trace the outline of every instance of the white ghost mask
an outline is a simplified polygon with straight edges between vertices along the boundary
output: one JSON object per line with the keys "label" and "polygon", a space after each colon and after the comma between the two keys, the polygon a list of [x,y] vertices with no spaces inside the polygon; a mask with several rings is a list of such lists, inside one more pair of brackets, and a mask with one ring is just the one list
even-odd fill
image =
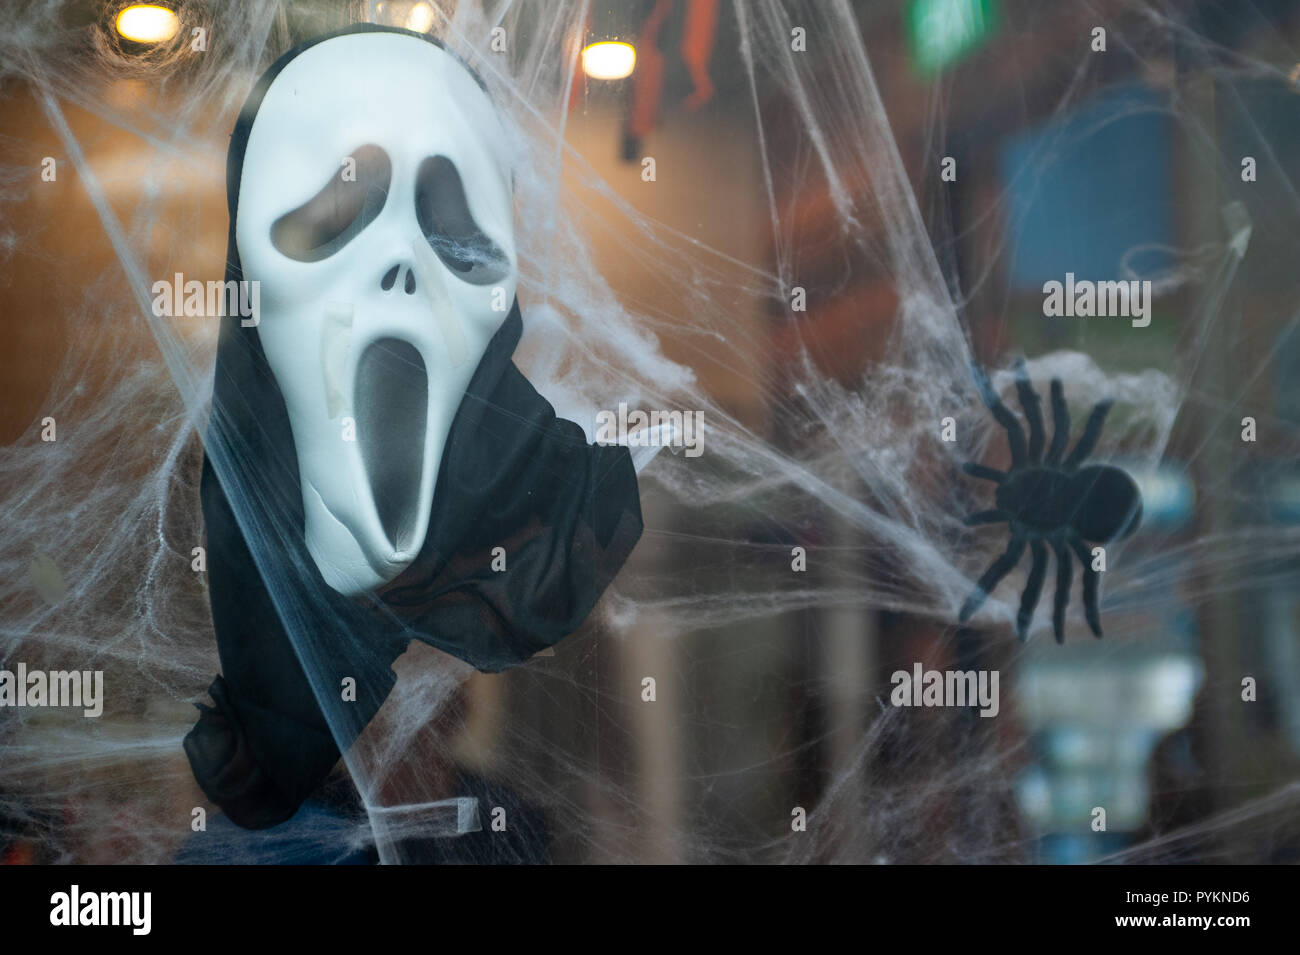
{"label": "white ghost mask", "polygon": [[294,57],[272,81],[251,125],[240,178],[235,233],[244,279],[261,284],[257,333],[287,408],[299,468],[308,551],[328,585],[342,594],[358,594],[389,582],[411,563],[424,544],[446,438],[471,377],[514,300],[517,279],[511,180],[504,130],[487,95],[464,66],[445,50],[416,36],[379,32],[340,35],[316,44]]}

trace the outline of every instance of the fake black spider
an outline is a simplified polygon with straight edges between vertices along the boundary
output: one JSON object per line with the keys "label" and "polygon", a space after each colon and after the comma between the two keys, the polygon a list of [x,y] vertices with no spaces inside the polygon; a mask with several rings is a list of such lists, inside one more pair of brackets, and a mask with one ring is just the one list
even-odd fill
{"label": "fake black spider", "polygon": [[1095,637],[1102,637],[1098,605],[1098,572],[1092,569],[1091,554],[1085,542],[1104,543],[1130,535],[1137,527],[1143,513],[1139,488],[1127,471],[1108,465],[1079,466],[1095,448],[1112,402],[1105,399],[1093,407],[1083,434],[1067,457],[1062,460],[1069,437],[1070,419],[1060,379],[1052,379],[1050,389],[1054,431],[1044,458],[1045,437],[1040,396],[1034,391],[1022,357],[1016,361],[1016,389],[1029,429],[1028,447],[1019,420],[1002,402],[982,368],[972,364],[975,384],[994,418],[1007,432],[1013,466],[1005,473],[970,461],[962,466],[967,474],[997,483],[996,508],[968,515],[966,525],[1008,522],[1011,536],[1005,552],[986,571],[960,609],[959,620],[964,623],[980,608],[999,581],[1017,565],[1028,543],[1032,554],[1032,564],[1017,616],[1017,634],[1025,641],[1046,573],[1048,543],[1055,553],[1057,569],[1053,621],[1057,643],[1064,641],[1064,619],[1072,582],[1071,549],[1083,566],[1083,595],[1086,619]]}

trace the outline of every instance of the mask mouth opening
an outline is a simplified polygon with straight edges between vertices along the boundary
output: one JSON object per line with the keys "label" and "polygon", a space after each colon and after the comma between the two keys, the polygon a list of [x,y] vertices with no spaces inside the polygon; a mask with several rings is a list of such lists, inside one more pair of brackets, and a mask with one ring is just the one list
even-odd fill
{"label": "mask mouth opening", "polygon": [[391,337],[377,339],[364,349],[357,366],[354,400],[357,439],[372,498],[383,533],[395,555],[405,555],[420,543],[416,538],[425,451],[429,385],[426,365],[418,350],[408,342]]}

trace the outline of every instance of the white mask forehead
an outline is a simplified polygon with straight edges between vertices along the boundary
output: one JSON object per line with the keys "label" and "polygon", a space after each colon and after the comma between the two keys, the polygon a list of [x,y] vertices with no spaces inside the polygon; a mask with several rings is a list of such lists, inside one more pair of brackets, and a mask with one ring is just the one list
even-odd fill
{"label": "white mask forehead", "polygon": [[[294,58],[273,81],[259,107],[245,150],[237,215],[261,226],[312,196],[358,146],[375,143],[390,154],[396,187],[399,176],[411,176],[422,158],[441,155],[453,159],[464,181],[466,195],[478,224],[491,236],[511,233],[510,165],[504,131],[493,103],[464,65],[447,51],[418,37],[387,33],[360,33],[338,36],[316,44]],[[292,170],[293,177],[266,174],[276,170]]]}

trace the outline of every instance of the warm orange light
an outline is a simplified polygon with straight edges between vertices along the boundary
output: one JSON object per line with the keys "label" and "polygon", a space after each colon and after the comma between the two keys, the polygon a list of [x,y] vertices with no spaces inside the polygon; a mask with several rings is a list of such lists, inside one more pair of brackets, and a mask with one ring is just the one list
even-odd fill
{"label": "warm orange light", "polygon": [[158,43],[171,39],[179,31],[179,19],[173,11],[163,6],[152,4],[136,4],[124,8],[117,16],[115,26],[118,33],[126,39],[141,43]]}
{"label": "warm orange light", "polygon": [[430,4],[422,0],[413,5],[406,18],[406,28],[416,32],[424,33],[429,31],[434,23],[434,11]]}
{"label": "warm orange light", "polygon": [[635,49],[631,44],[617,41],[603,41],[587,45],[581,52],[582,65],[586,75],[594,79],[613,80],[625,78],[634,71],[636,59]]}

